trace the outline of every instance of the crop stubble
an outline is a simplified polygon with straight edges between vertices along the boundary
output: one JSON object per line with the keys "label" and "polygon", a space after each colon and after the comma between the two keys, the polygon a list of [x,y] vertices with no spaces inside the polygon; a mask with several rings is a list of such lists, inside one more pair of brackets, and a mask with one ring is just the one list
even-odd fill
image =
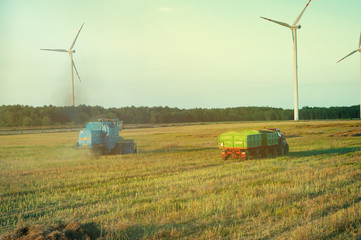
{"label": "crop stubble", "polygon": [[[103,238],[137,239],[148,238],[229,239],[279,238],[283,239],[356,238],[361,235],[361,160],[361,137],[357,134],[361,126],[357,121],[313,122],[222,123],[154,128],[131,129],[120,132],[123,137],[135,139],[141,151],[138,155],[115,155],[96,158],[85,151],[76,151],[72,147],[77,138],[77,133],[56,133],[0,136],[0,235],[15,228],[20,224],[32,224],[52,225],[60,221],[71,222],[94,223],[100,226]],[[217,135],[225,131],[263,128],[264,125],[281,128],[289,137],[290,155],[273,158],[243,161],[236,160],[222,161],[217,147]]]}

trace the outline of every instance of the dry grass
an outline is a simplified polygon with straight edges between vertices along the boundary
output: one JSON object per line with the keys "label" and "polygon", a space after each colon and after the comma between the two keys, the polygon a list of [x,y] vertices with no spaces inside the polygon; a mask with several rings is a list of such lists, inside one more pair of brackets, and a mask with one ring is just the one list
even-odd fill
{"label": "dry grass", "polygon": [[[327,239],[361,238],[361,138],[357,136],[339,137],[338,133],[350,131],[361,126],[357,121],[319,122],[290,122],[211,124],[154,128],[130,129],[121,132],[123,137],[135,139],[142,153],[135,155],[106,156],[95,158],[87,152],[74,150],[72,146],[76,141],[78,133],[62,133],[0,136],[0,234],[17,228],[19,219],[24,224],[52,225],[58,221],[92,223],[100,225],[103,238],[124,239],[269,239]],[[248,161],[222,161],[217,146],[217,135],[225,131],[263,128],[264,125],[281,128],[287,135],[296,136],[288,139],[291,152],[288,156]]]}

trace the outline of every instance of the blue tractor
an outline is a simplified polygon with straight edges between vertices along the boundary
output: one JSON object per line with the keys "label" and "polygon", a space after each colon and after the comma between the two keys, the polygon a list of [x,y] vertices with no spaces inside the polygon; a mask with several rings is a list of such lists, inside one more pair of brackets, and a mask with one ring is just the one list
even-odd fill
{"label": "blue tractor", "polygon": [[137,148],[135,144],[133,139],[125,139],[119,136],[119,130],[123,130],[122,129],[123,122],[116,119],[100,119],[95,122],[88,122],[85,128],[79,132],[79,137],[76,146],[77,149],[92,149],[96,152],[103,154],[124,154],[137,153]]}

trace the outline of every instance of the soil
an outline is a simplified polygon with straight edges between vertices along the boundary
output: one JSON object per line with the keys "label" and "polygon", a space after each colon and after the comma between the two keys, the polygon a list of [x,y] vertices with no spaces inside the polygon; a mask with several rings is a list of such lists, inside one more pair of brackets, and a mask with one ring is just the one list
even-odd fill
{"label": "soil", "polygon": [[20,227],[16,229],[11,233],[1,238],[1,240],[48,240],[66,240],[70,239],[75,240],[94,240],[100,238],[101,232],[97,224],[93,223],[89,223],[81,224],[77,222],[71,222],[67,224],[61,223],[55,226],[46,227],[37,225],[33,226],[26,226]]}

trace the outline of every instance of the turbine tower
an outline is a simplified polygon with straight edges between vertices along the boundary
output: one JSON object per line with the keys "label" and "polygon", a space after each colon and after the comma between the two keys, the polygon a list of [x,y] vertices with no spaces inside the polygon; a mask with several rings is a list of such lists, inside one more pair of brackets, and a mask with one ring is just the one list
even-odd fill
{"label": "turbine tower", "polygon": [[298,17],[296,19],[292,26],[286,23],[262,17],[260,17],[264,19],[273,22],[282,26],[290,28],[292,30],[292,34],[294,46],[294,120],[297,121],[299,120],[298,103],[298,75],[297,54],[297,29],[301,29],[301,25],[297,25],[306,9],[311,1],[312,0],[309,0],[309,1]]}
{"label": "turbine tower", "polygon": [[70,65],[71,83],[71,106],[74,106],[74,87],[73,72],[73,68],[74,68],[80,82],[81,82],[79,75],[74,62],[73,59],[72,54],[75,53],[75,50],[72,50],[78,37],[81,30],[84,24],[85,23],[83,23],[76,36],[69,49],[70,50],[60,49],[41,49],[39,50],[51,51],[62,52],[66,52],[69,54],[70,60]]}
{"label": "turbine tower", "polygon": [[[361,55],[361,34],[360,32],[360,37],[358,47],[359,48],[353,51],[349,54],[343,58],[338,61],[337,63],[338,63],[348,57],[357,52],[357,51],[360,52],[360,57]],[[360,61],[360,119],[361,117],[361,59]]]}

